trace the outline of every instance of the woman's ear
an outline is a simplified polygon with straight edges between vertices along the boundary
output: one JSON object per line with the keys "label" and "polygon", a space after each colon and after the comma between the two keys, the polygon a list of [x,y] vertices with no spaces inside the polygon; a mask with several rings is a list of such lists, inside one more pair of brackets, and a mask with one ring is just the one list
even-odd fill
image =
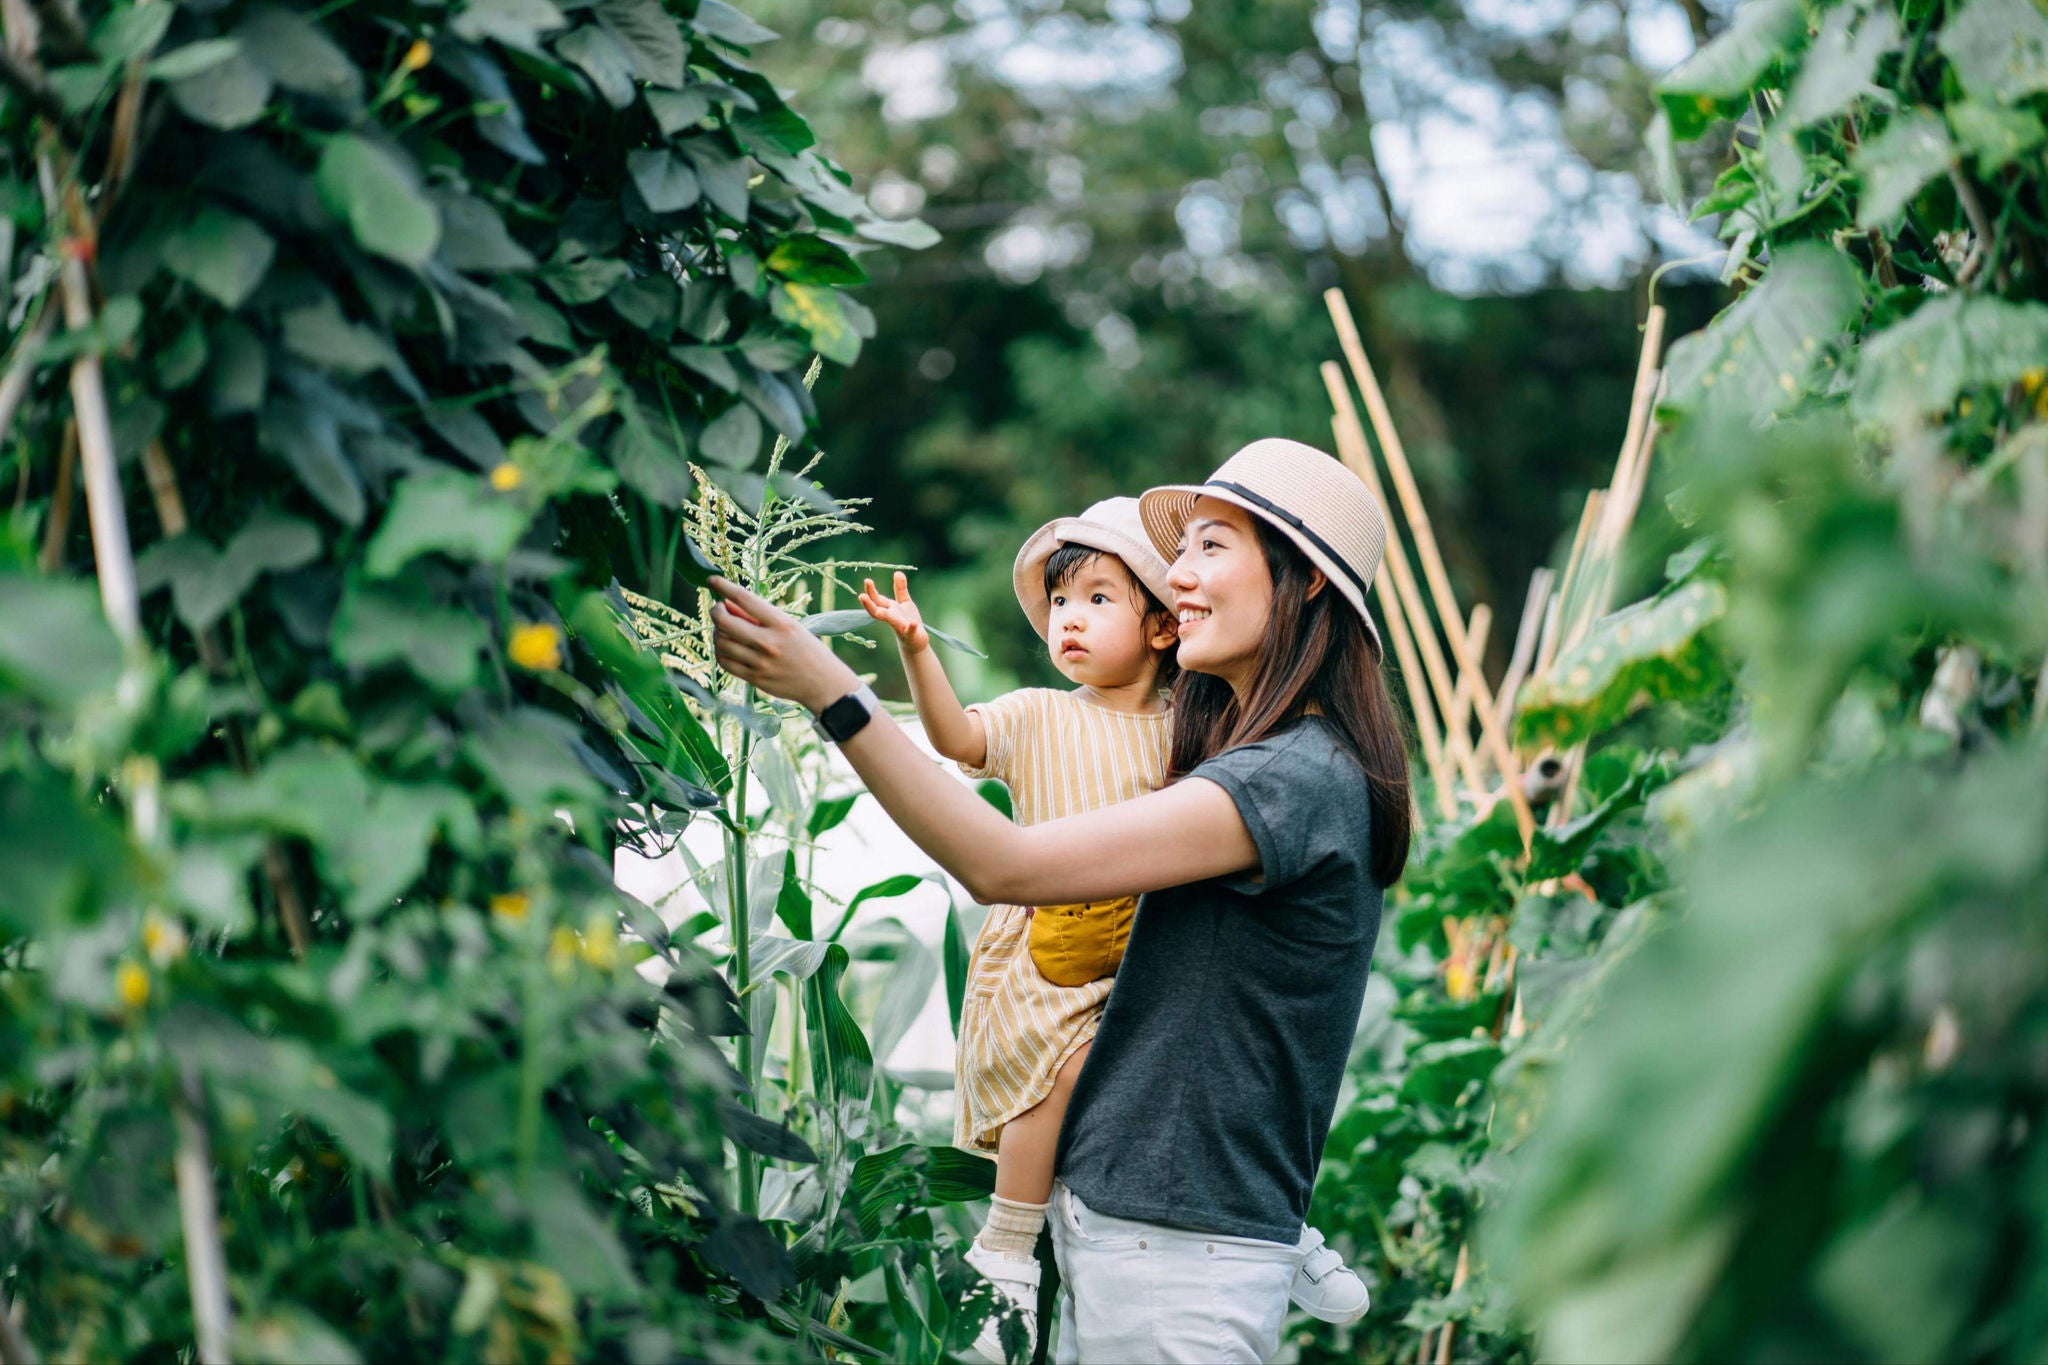
{"label": "woman's ear", "polygon": [[1319,569],[1311,566],[1311,579],[1305,595],[1307,600],[1313,600],[1328,584],[1327,576]]}

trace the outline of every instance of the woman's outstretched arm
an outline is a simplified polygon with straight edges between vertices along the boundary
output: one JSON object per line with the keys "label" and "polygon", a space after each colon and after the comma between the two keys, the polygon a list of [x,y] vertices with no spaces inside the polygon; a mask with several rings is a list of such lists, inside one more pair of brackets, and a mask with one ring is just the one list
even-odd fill
{"label": "woman's outstretched arm", "polygon": [[[1081,816],[1029,827],[1016,827],[930,761],[891,718],[879,714],[841,748],[867,788],[909,837],[983,903],[1064,904],[1134,894],[1258,868],[1258,853],[1232,800],[1221,787],[1203,780],[1186,781],[1142,798]],[[721,578],[711,586],[726,600],[713,612],[720,666],[768,693],[819,710],[856,688],[858,677],[823,642],[762,598]]]}

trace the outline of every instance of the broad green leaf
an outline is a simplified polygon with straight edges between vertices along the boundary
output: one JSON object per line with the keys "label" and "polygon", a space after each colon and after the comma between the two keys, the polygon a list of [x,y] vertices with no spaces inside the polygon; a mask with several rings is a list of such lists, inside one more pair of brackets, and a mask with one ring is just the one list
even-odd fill
{"label": "broad green leaf", "polygon": [[1902,424],[1920,415],[1945,411],[1968,389],[2009,385],[2048,363],[2048,304],[2010,303],[1994,297],[1950,293],[1923,303],[1909,318],[1873,335],[1863,345],[1851,409],[1859,416]]}
{"label": "broad green leaf", "polygon": [[675,507],[690,497],[694,486],[685,454],[671,446],[665,434],[638,412],[637,407],[625,416],[607,444],[606,456],[621,478],[659,507]]}
{"label": "broad green leaf", "polygon": [[943,937],[942,950],[950,1025],[954,1036],[958,1038],[970,957],[958,906],[949,902]]}
{"label": "broad green leaf", "polygon": [[0,575],[0,679],[53,707],[68,708],[113,686],[121,670],[121,650],[92,587],[73,580]]}
{"label": "broad green leaf", "polygon": [[[169,78],[171,99],[188,118],[218,129],[240,128],[255,121],[267,106],[274,87],[270,77],[236,44],[233,51],[215,59],[219,49],[206,49],[204,63],[195,73]],[[173,70],[187,69],[192,58],[185,64],[173,66]]]}
{"label": "broad green leaf", "polygon": [[845,250],[821,237],[806,235],[783,238],[770,253],[765,262],[767,268],[790,280],[813,285],[836,286],[856,286],[868,282],[867,273]]}
{"label": "broad green leaf", "polygon": [[828,940],[836,943],[855,919],[860,906],[871,900],[894,898],[913,890],[928,879],[923,876],[905,873],[894,875],[863,887],[848,903],[845,911]]}
{"label": "broad green leaf", "polygon": [[771,309],[778,319],[808,335],[818,353],[840,364],[852,364],[858,357],[861,340],[832,288],[790,281],[776,286],[770,292]]}
{"label": "broad green leaf", "polygon": [[305,521],[274,512],[261,512],[219,552],[197,535],[189,534],[156,543],[136,559],[138,585],[145,593],[168,582],[179,618],[194,631],[206,630],[237,603],[262,574],[296,569],[318,557],[323,545],[318,532]]}
{"label": "broad green leaf", "polygon": [[1741,113],[1748,94],[1758,86],[1775,63],[1795,54],[1805,35],[1805,20],[1799,0],[1748,0],[1737,11],[1727,29],[1665,77],[1658,85],[1658,96],[1670,118],[1674,135],[1682,141],[1697,138],[1715,121]]}
{"label": "broad green leaf", "polygon": [[576,244],[566,242],[557,247],[548,264],[538,273],[539,279],[564,303],[578,305],[592,302],[603,297],[630,275],[630,269],[623,260],[592,256]]}
{"label": "broad green leaf", "polygon": [[836,942],[828,945],[821,965],[804,983],[804,1008],[810,1048],[814,1093],[829,1106],[836,1107],[841,1100],[865,1100],[873,1068],[873,1058],[865,1037],[840,996],[840,982],[851,959],[845,946]]}
{"label": "broad green leaf", "polygon": [[[549,1169],[535,1173],[526,1202],[531,1221],[534,1258],[551,1267],[577,1294],[605,1301],[627,1297],[638,1288],[632,1265],[608,1219],[594,1212],[574,1177],[563,1170]],[[618,1207],[615,1200],[606,1199],[607,1207]]]}
{"label": "broad green leaf", "polygon": [[423,193],[413,166],[398,152],[353,133],[343,133],[327,141],[314,176],[321,202],[348,225],[357,243],[366,250],[413,267],[424,267],[441,239],[441,222],[433,203]]}
{"label": "broad green leaf", "polygon": [[856,791],[841,796],[821,799],[813,807],[806,821],[806,836],[814,840],[842,824],[849,815],[863,793]]}
{"label": "broad green leaf", "polygon": [[481,836],[472,796],[448,784],[380,783],[358,819],[346,820],[331,831],[322,849],[323,865],[351,891],[344,909],[352,916],[366,916],[382,910],[412,886],[426,870],[432,846],[445,830],[451,845],[473,852]]}
{"label": "broad green leaf", "polygon": [[547,818],[558,805],[591,803],[602,798],[604,790],[577,757],[573,747],[578,738],[576,726],[559,715],[524,706],[476,731],[464,747],[469,756],[514,806]]}
{"label": "broad green leaf", "polygon": [[207,203],[191,218],[164,238],[161,258],[166,269],[230,309],[238,309],[259,284],[276,255],[276,244],[270,235],[250,220]]}
{"label": "broad green leaf", "polygon": [[2048,15],[2032,0],[1969,0],[1944,28],[1938,44],[1968,95],[1991,104],[2010,104],[2048,88]]}
{"label": "broad green leaf", "polygon": [[1715,401],[1767,414],[1783,410],[1799,399],[1806,381],[1837,336],[1851,323],[1862,301],[1857,273],[1842,256],[1821,244],[1798,243],[1781,250],[1767,276],[1706,328],[1683,339],[1671,348],[1666,365],[1668,384],[1666,407],[1689,414]]}
{"label": "broad green leaf", "polygon": [[1859,148],[1851,163],[1863,184],[1856,221],[1867,228],[1889,225],[1928,182],[1945,173],[1956,154],[1941,116],[1921,109],[1896,116],[1883,131]]}
{"label": "broad green leaf", "polygon": [[600,97],[615,110],[629,108],[637,93],[634,59],[625,46],[606,29],[597,25],[584,25],[555,40],[554,47],[557,53],[588,76]]}
{"label": "broad green leaf", "polygon": [[459,36],[474,42],[494,40],[516,49],[535,52],[539,49],[541,35],[563,28],[568,22],[559,9],[547,0],[469,0],[453,18],[449,27]]}
{"label": "broad green leaf", "polygon": [[566,351],[576,347],[575,335],[561,312],[541,299],[533,282],[521,278],[501,276],[491,286],[507,302],[525,332],[528,344]]}
{"label": "broad green leaf", "polygon": [[724,351],[710,347],[685,345],[671,348],[670,355],[679,362],[729,392],[739,392],[739,377],[732,360]]}
{"label": "broad green leaf", "polygon": [[774,30],[766,28],[723,0],[701,0],[691,23],[698,33],[740,46],[748,46],[773,40],[779,36]]}
{"label": "broad green leaf", "polygon": [[351,106],[361,102],[362,77],[346,53],[311,18],[276,4],[260,3],[249,8],[234,32],[247,56],[278,85],[286,89]]}
{"label": "broad green leaf", "polygon": [[763,433],[761,421],[754,409],[746,402],[736,402],[706,426],[698,442],[698,447],[704,457],[730,468],[744,468],[750,466],[759,455]]}
{"label": "broad green leaf", "polygon": [[806,1164],[816,1163],[819,1158],[809,1145],[785,1124],[773,1122],[748,1110],[734,1100],[721,1099],[717,1107],[721,1126],[727,1138],[737,1146],[775,1160]]}
{"label": "broad green leaf", "polygon": [[814,901],[803,884],[793,851],[787,854],[774,911],[776,917],[798,941],[809,942],[814,936]]}
{"label": "broad green leaf", "polygon": [[281,314],[279,321],[281,338],[286,348],[309,362],[355,377],[397,362],[398,356],[389,338],[373,326],[351,322],[343,316],[333,296],[327,295],[317,301]]}
{"label": "broad green leaf", "polygon": [[213,415],[223,416],[255,411],[261,405],[267,383],[268,362],[265,350],[254,332],[240,320],[231,318],[219,322],[211,331],[210,404]]}
{"label": "broad green leaf", "polygon": [[210,353],[204,324],[196,317],[189,321],[173,341],[160,352],[156,360],[157,376],[165,392],[174,392],[189,386],[204,372]]}
{"label": "broad green leaf", "polygon": [[1422,1044],[1414,1050],[1409,1071],[1401,1086],[1400,1093],[1403,1099],[1414,1103],[1440,1107],[1455,1103],[1468,1086],[1489,1076],[1501,1057],[1500,1045],[1489,1038],[1463,1038]]}
{"label": "broad green leaf", "polygon": [[880,1152],[870,1153],[856,1161],[847,1188],[856,1203],[856,1215],[864,1237],[874,1237],[883,1226],[883,1219],[905,1207],[916,1208],[939,1203],[965,1203],[987,1198],[994,1188],[995,1161],[951,1146],[929,1146],[907,1143]]}
{"label": "broad green leaf", "polygon": [[1646,703],[1690,695],[1714,675],[1714,653],[1705,632],[1727,612],[1727,591],[1712,580],[1695,580],[1661,597],[1640,602],[1602,619],[1579,644],[1562,654],[1545,677],[1523,688],[1516,719],[1517,742],[1565,747],[1606,730]]}
{"label": "broad green leaf", "polygon": [[1896,17],[1888,5],[1866,14],[1851,6],[1840,6],[1828,11],[1802,64],[1781,118],[1794,127],[1804,127],[1841,114],[1860,98],[1876,93],[1873,84],[1879,61],[1897,45],[1900,36]]}
{"label": "broad green leaf", "polygon": [[445,693],[459,693],[475,680],[479,656],[488,640],[484,624],[475,615],[414,598],[361,586],[351,586],[344,594],[334,619],[332,641],[335,661],[352,668],[372,668],[389,663],[403,664],[429,685]]}
{"label": "broad green leaf", "polygon": [[510,235],[499,212],[487,202],[472,195],[436,188],[430,194],[443,225],[441,256],[451,268],[467,272],[494,273],[531,270],[536,264],[531,254]]}
{"label": "broad green leaf", "polygon": [[232,37],[201,40],[181,46],[151,60],[145,68],[150,78],[167,82],[174,82],[197,76],[211,70],[239,54],[241,50],[241,43]]}
{"label": "broad green leaf", "polygon": [[1949,105],[1945,112],[1958,146],[1976,161],[1980,172],[1988,174],[1998,171],[2039,146],[2048,136],[2048,129],[2040,115],[2027,110],[1996,106],[1972,100],[1964,100]]}
{"label": "broad green leaf", "polygon": [[675,212],[687,209],[696,203],[701,195],[696,173],[683,159],[664,148],[636,150],[627,154],[628,172],[649,209],[657,213]]}
{"label": "broad green leaf", "polygon": [[744,159],[729,155],[705,137],[687,139],[678,146],[695,167],[703,192],[715,208],[732,219],[744,223],[748,216],[750,201],[747,166]]}
{"label": "broad green leaf", "polygon": [[103,61],[118,65],[146,57],[153,52],[168,30],[175,12],[171,8],[149,4],[135,4],[112,12],[98,24],[92,36],[93,49]]}
{"label": "broad green leaf", "polygon": [[751,940],[749,955],[750,992],[765,983],[767,978],[775,974],[783,974],[799,981],[808,980],[824,963],[829,944],[813,941],[802,935],[791,939],[760,933]]}
{"label": "broad green leaf", "polygon": [[593,10],[599,22],[625,47],[640,78],[655,86],[679,88],[686,83],[687,45],[678,23],[657,0],[599,0]]}
{"label": "broad green leaf", "polygon": [[663,136],[672,137],[695,126],[711,113],[711,99],[699,87],[677,90],[650,88],[643,92],[643,96]]}
{"label": "broad green leaf", "polygon": [[856,223],[854,231],[860,236],[874,241],[907,249],[920,250],[937,244],[942,238],[938,232],[920,219],[890,219],[874,217],[865,217]]}
{"label": "broad green leaf", "polygon": [[458,559],[494,564],[505,561],[531,521],[528,507],[514,498],[494,491],[482,480],[453,471],[410,476],[398,485],[389,510],[367,548],[363,567],[372,579],[392,578],[420,554],[438,552]]}
{"label": "broad green leaf", "polygon": [[274,394],[264,405],[258,419],[258,440],[264,449],[284,461],[313,496],[340,521],[351,526],[359,525],[368,511],[361,476],[342,447],[336,418],[294,398]]}

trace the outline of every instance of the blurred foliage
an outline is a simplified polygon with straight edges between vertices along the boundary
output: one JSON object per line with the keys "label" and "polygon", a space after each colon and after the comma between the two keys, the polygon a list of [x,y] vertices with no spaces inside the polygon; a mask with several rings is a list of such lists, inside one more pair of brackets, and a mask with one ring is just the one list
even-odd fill
{"label": "blurred foliage", "polygon": [[[1009,561],[1031,528],[1097,498],[1204,474],[1245,439],[1279,432],[1330,448],[1328,401],[1316,367],[1337,353],[1320,291],[1345,288],[1436,517],[1462,600],[1510,603],[1576,517],[1575,491],[1601,476],[1627,409],[1640,303],[1630,278],[1691,241],[1655,204],[1653,167],[1639,136],[1656,105],[1635,41],[1648,26],[1688,27],[1685,8],[1662,2],[1542,7],[1420,0],[1202,4],[987,0],[962,5],[772,0],[762,12],[791,37],[765,56],[775,78],[796,88],[846,164],[875,177],[877,202],[922,212],[946,239],[914,260],[877,265],[879,335],[866,360],[819,389],[849,485],[891,492],[871,514],[886,546],[944,580],[925,589],[944,623],[972,630],[1007,673],[1057,681],[1014,613]],[[1663,290],[1678,329],[1696,327],[1717,307],[1710,276]],[[1509,204],[1492,179],[1537,187]]]}

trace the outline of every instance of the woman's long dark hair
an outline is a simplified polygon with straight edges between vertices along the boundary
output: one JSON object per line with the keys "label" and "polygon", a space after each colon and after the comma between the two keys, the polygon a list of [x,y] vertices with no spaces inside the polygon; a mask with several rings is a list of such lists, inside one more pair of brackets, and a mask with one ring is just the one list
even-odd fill
{"label": "woman's long dark hair", "polygon": [[1285,535],[1254,516],[1258,541],[1274,586],[1265,642],[1241,707],[1231,685],[1220,677],[1183,670],[1174,686],[1170,781],[1184,777],[1202,762],[1226,750],[1266,738],[1308,714],[1318,713],[1332,725],[1365,774],[1369,795],[1372,874],[1381,885],[1391,885],[1401,875],[1410,849],[1412,813],[1406,729],[1387,687],[1378,653],[1361,618],[1332,585],[1310,596],[1316,569]]}

